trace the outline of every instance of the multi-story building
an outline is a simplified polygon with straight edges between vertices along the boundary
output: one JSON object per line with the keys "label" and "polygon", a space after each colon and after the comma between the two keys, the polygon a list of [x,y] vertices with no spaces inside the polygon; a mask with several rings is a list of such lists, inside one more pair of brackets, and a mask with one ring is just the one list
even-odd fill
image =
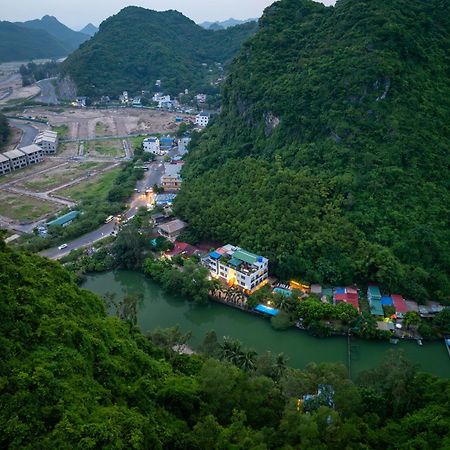
{"label": "multi-story building", "polygon": [[160,146],[160,142],[158,138],[156,137],[150,137],[143,140],[143,148],[145,152],[153,153],[153,154],[157,155],[161,154]]}
{"label": "multi-story building", "polygon": [[2,154],[0,154],[0,175],[3,175],[11,172],[11,166],[9,158],[5,156]]}
{"label": "multi-story building", "polygon": [[26,154],[28,165],[36,164],[41,162],[43,159],[43,152],[42,148],[35,144],[33,144],[28,146],[20,148],[20,152],[21,151]]}
{"label": "multi-story building", "polygon": [[3,156],[8,158],[10,162],[11,170],[18,170],[23,168],[27,166],[28,165],[27,156],[26,154],[18,149],[16,149],[3,153]]}
{"label": "multi-story building", "polygon": [[195,124],[201,127],[205,127],[208,125],[210,117],[210,114],[205,112],[202,112],[198,114],[195,119]]}
{"label": "multi-story building", "polygon": [[268,283],[268,266],[269,260],[265,257],[254,254],[235,246],[227,245],[212,252],[202,260],[203,264],[209,269],[212,276],[220,279],[226,282],[229,286],[233,286],[241,289],[248,293],[251,293]]}
{"label": "multi-story building", "polygon": [[39,133],[35,139],[34,143],[43,149],[44,154],[56,154],[58,146],[58,135],[56,132],[48,131],[44,131]]}

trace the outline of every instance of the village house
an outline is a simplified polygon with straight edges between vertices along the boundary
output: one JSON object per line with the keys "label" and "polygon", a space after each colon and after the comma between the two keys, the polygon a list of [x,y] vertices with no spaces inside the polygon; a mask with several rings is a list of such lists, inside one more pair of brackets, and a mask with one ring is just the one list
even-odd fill
{"label": "village house", "polygon": [[182,165],[180,164],[165,164],[165,173],[161,179],[161,183],[162,187],[166,190],[176,190],[180,189],[182,182],[180,174],[181,169]]}
{"label": "village house", "polygon": [[38,134],[34,141],[34,145],[35,144],[42,148],[44,154],[56,154],[58,146],[58,135],[56,132],[48,131],[43,131]]}
{"label": "village house", "polygon": [[9,159],[11,168],[13,171],[21,169],[27,166],[28,164],[27,158],[26,154],[18,149],[16,149],[3,153],[3,156]]}
{"label": "village house", "polygon": [[37,145],[33,144],[28,146],[20,148],[20,152],[21,151],[26,154],[27,160],[28,165],[36,164],[41,162],[43,160],[44,154],[42,148]]}
{"label": "village house", "polygon": [[4,154],[0,154],[0,175],[3,175],[11,172],[11,166],[10,161],[8,157],[4,156]]}
{"label": "village house", "polygon": [[143,140],[143,150],[146,152],[151,153],[155,155],[159,155],[161,154],[160,143],[159,139],[156,137],[150,137]]}
{"label": "village house", "polygon": [[183,232],[187,225],[186,223],[179,219],[176,219],[171,221],[164,224],[159,225],[157,228],[159,234],[172,242],[174,242],[181,233]]}
{"label": "village house", "polygon": [[207,126],[209,122],[210,116],[210,114],[205,112],[202,112],[198,114],[195,119],[195,124],[203,128]]}
{"label": "village house", "polygon": [[256,255],[233,245],[226,245],[212,252],[201,261],[209,270],[212,276],[222,280],[230,286],[233,286],[241,289],[248,293],[251,293],[268,283],[268,259],[262,256]]}

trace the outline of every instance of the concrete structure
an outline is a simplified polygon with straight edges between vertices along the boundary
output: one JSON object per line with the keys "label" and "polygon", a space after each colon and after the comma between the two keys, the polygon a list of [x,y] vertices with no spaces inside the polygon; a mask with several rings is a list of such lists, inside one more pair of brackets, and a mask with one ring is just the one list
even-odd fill
{"label": "concrete structure", "polygon": [[56,132],[48,131],[44,131],[39,133],[35,139],[34,143],[43,149],[44,154],[56,154],[58,146],[59,141],[58,140],[58,135]]}
{"label": "concrete structure", "polygon": [[209,122],[210,117],[209,113],[202,112],[196,116],[195,120],[195,124],[202,128],[207,126]]}
{"label": "concrete structure", "polygon": [[28,165],[31,165],[39,163],[43,160],[44,154],[42,148],[35,144],[33,144],[28,146],[20,148],[20,152],[21,151],[26,154],[27,160]]}
{"label": "concrete structure", "polygon": [[148,152],[156,155],[160,155],[161,154],[160,143],[159,139],[156,137],[150,137],[143,140],[143,148],[145,152]]}
{"label": "concrete structure", "polygon": [[238,287],[248,293],[251,293],[268,283],[268,259],[264,257],[256,255],[233,245],[227,245],[212,252],[202,260],[203,264],[209,269],[212,276],[223,280],[230,286]]}
{"label": "concrete structure", "polygon": [[0,175],[3,175],[11,172],[11,166],[9,158],[5,156],[2,154],[0,154]]}
{"label": "concrete structure", "polygon": [[171,221],[164,224],[158,226],[158,233],[162,236],[171,241],[174,242],[181,233],[186,228],[187,224],[180,219],[176,219]]}
{"label": "concrete structure", "polygon": [[178,153],[181,155],[183,155],[187,153],[188,152],[187,148],[191,140],[191,138],[189,137],[184,137],[178,140]]}
{"label": "concrete structure", "polygon": [[11,170],[18,170],[23,168],[27,166],[28,162],[27,157],[25,153],[17,149],[6,152],[2,154],[4,155],[3,156],[9,159],[11,168]]}

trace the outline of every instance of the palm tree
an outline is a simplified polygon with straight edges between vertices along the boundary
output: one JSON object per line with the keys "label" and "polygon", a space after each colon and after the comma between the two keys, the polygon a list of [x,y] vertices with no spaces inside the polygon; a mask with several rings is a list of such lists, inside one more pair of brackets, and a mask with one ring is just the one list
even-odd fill
{"label": "palm tree", "polygon": [[237,340],[232,339],[228,337],[224,337],[223,343],[219,347],[219,359],[226,360],[232,363],[237,365],[237,363],[242,352],[241,343]]}
{"label": "palm tree", "polygon": [[280,353],[276,356],[274,364],[274,375],[276,380],[280,380],[283,376],[287,368],[287,364],[288,358],[286,357],[284,353]]}
{"label": "palm tree", "polygon": [[251,349],[246,349],[240,353],[238,360],[238,367],[245,371],[251,371],[255,370],[257,353],[255,350]]}

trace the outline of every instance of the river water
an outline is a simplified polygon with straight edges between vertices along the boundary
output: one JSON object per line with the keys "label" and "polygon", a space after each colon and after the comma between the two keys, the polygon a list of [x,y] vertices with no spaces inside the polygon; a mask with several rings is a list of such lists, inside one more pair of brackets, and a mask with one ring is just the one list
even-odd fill
{"label": "river water", "polygon": [[[144,301],[138,312],[138,323],[144,333],[159,327],[170,327],[178,325],[183,332],[193,331],[193,338],[191,344],[194,348],[202,341],[206,331],[215,330],[219,338],[227,336],[240,340],[244,347],[250,347],[261,353],[267,351],[278,353],[284,352],[288,357],[290,366],[303,369],[309,362],[340,362],[347,365],[348,357],[347,337],[337,337],[321,339],[312,337],[303,331],[292,329],[284,331],[276,331],[271,326],[269,320],[224,305],[213,303],[206,306],[198,306],[179,297],[171,295],[163,291],[160,286],[139,273],[130,271],[115,271],[89,276],[83,287],[101,295],[108,292],[116,294],[118,299],[130,293],[143,293]],[[421,370],[443,377],[450,377],[450,359],[443,341],[425,342],[421,347],[414,341],[401,341],[396,346],[384,341],[369,341],[351,338],[351,373],[353,377],[363,370],[376,367],[388,350],[403,351],[409,359],[419,366]]]}

